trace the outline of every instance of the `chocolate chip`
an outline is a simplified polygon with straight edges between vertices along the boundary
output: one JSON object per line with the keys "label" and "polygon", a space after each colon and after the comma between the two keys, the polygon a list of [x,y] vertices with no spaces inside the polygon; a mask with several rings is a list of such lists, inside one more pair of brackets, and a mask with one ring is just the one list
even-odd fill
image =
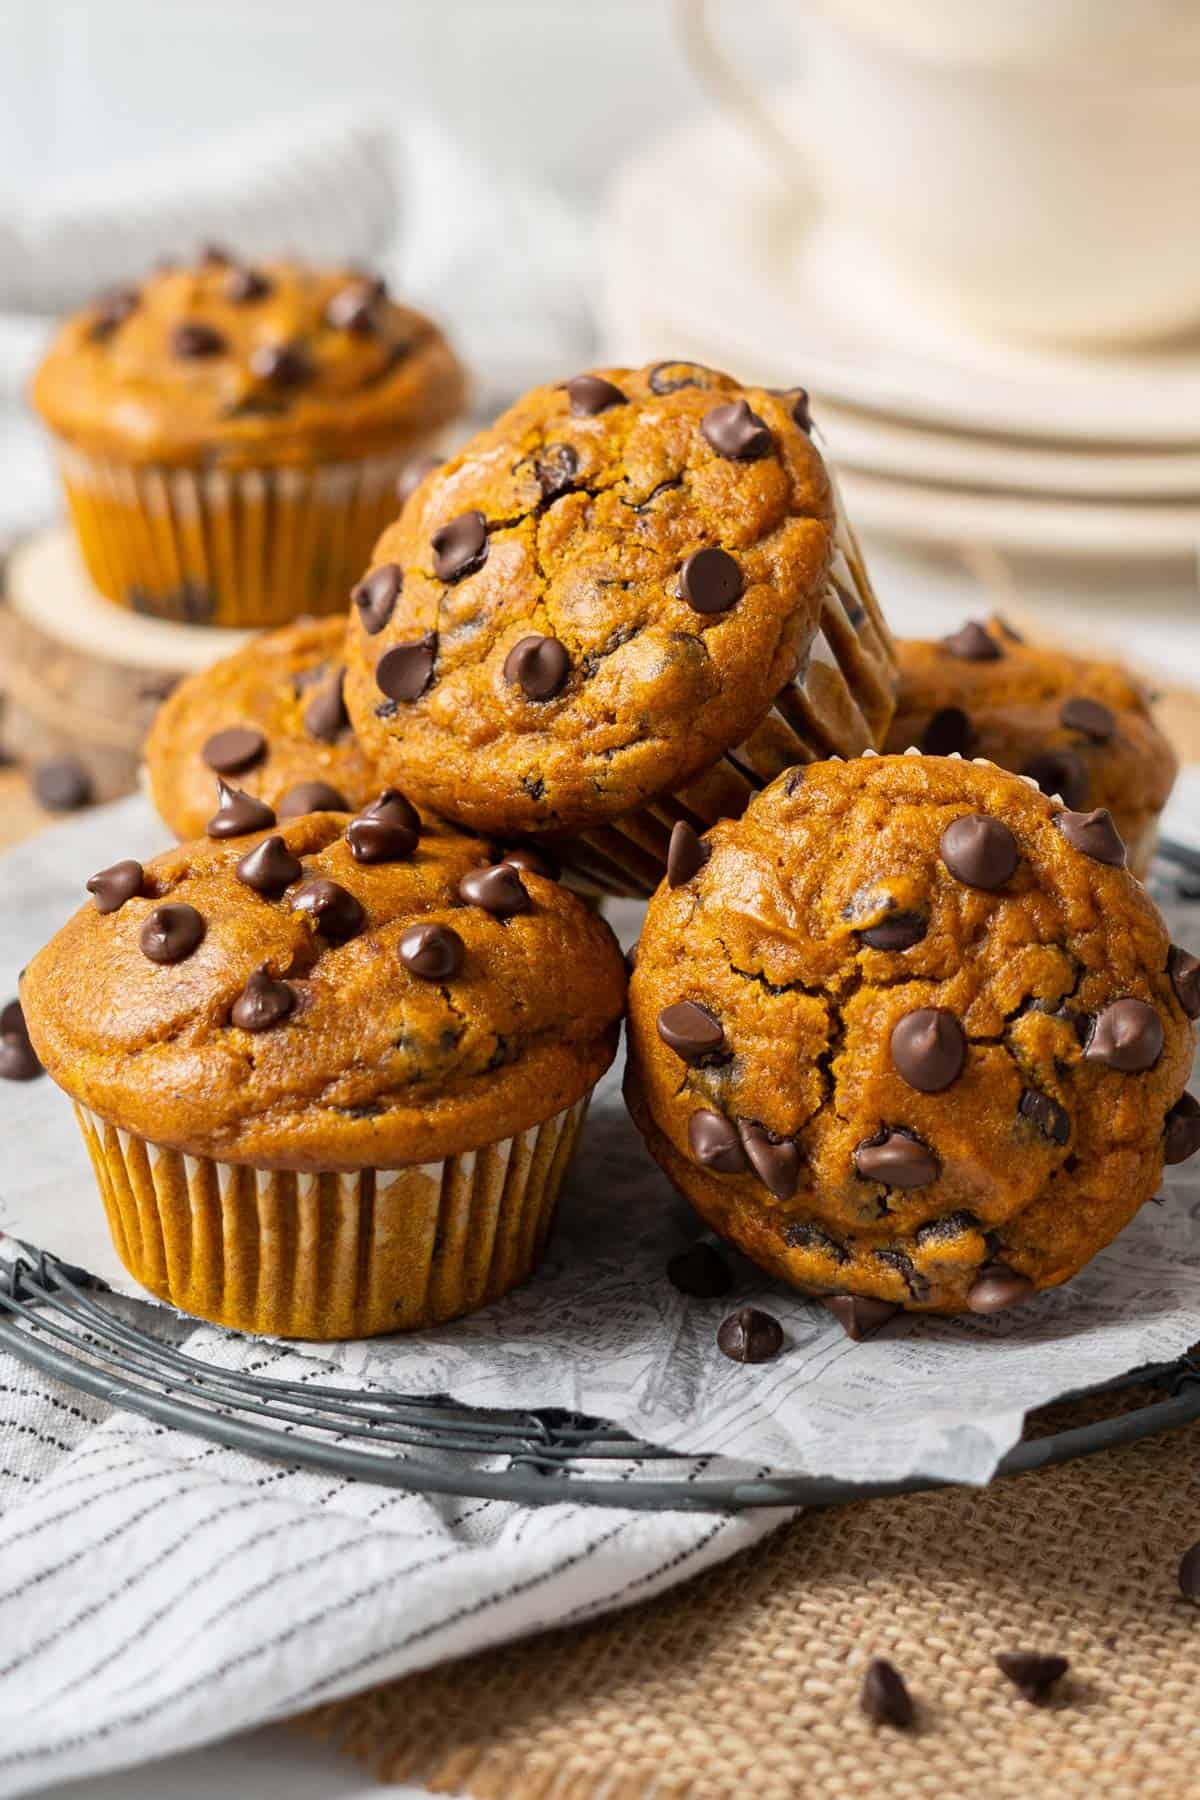
{"label": "chocolate chip", "polygon": [[549,443],[534,460],[534,473],[545,501],[550,502],[569,491],[578,472],[579,462],[577,452],[571,445],[564,443]]}
{"label": "chocolate chip", "polygon": [[479,569],[485,561],[488,553],[487,521],[479,509],[471,509],[457,516],[432,534],[431,541],[436,576],[441,582],[454,583]]}
{"label": "chocolate chip", "polygon": [[664,1007],[657,1016],[657,1031],[661,1040],[688,1064],[698,1064],[718,1053],[724,1047],[724,1035],[720,1022],[704,1007],[691,1001],[682,1001]]}
{"label": "chocolate chip", "polygon": [[952,655],[962,660],[975,661],[990,661],[1000,659],[1004,653],[1002,648],[978,621],[969,621],[957,631],[941,639],[942,647]]}
{"label": "chocolate chip", "polygon": [[1087,812],[1065,811],[1054,815],[1054,824],[1072,846],[1090,858],[1104,864],[1122,868],[1126,862],[1126,848],[1107,809],[1102,808]]}
{"label": "chocolate chip", "polygon": [[224,729],[209,737],[201,749],[201,757],[208,767],[219,774],[230,774],[245,771],[262,760],[267,750],[267,740],[262,731],[252,727],[239,726]]}
{"label": "chocolate chip", "polygon": [[560,877],[560,870],[558,865],[544,849],[526,845],[519,845],[504,852],[499,860],[521,870],[527,871],[557,882]]}
{"label": "chocolate chip", "polygon": [[841,1325],[846,1335],[855,1342],[863,1341],[878,1331],[902,1310],[897,1304],[868,1296],[846,1294],[827,1296],[822,1303]]}
{"label": "chocolate chip", "polygon": [[713,1246],[700,1242],[672,1258],[667,1265],[667,1277],[678,1291],[691,1297],[706,1299],[720,1297],[728,1293],[733,1285],[733,1277],[728,1265]]}
{"label": "chocolate chip", "polygon": [[45,1071],[27,1035],[20,1033],[6,1033],[0,1036],[0,1079],[16,1081],[26,1081],[34,1079]]}
{"label": "chocolate chip", "polygon": [[891,1662],[882,1658],[875,1658],[868,1665],[860,1692],[860,1708],[875,1725],[887,1725],[904,1730],[911,1729],[915,1723],[915,1707],[903,1678]]}
{"label": "chocolate chip", "polygon": [[419,699],[429,685],[434,671],[438,642],[437,633],[427,631],[418,638],[396,645],[382,656],[376,668],[376,684],[389,699],[411,703]]}
{"label": "chocolate chip", "polygon": [[304,882],[295,890],[290,902],[292,910],[309,915],[319,933],[334,942],[343,942],[355,936],[367,921],[364,910],[354,895],[339,884],[324,877],[313,877]]}
{"label": "chocolate chip", "polygon": [[570,671],[570,658],[565,648],[555,637],[532,634],[522,638],[509,652],[503,666],[504,677],[511,685],[518,685],[529,700],[544,701],[553,697],[563,686]]}
{"label": "chocolate chip", "polygon": [[74,811],[91,804],[94,797],[92,780],[83,764],[75,757],[65,756],[36,764],[30,776],[33,793],[42,807],[50,811]]}
{"label": "chocolate chip", "polygon": [[578,417],[595,416],[612,407],[626,403],[627,397],[620,389],[602,377],[592,374],[583,374],[575,377],[566,383],[571,413]]}
{"label": "chocolate chip", "polygon": [[0,1037],[28,1037],[28,1030],[20,1000],[15,998],[4,1004],[0,1011]]}
{"label": "chocolate chip", "polygon": [[669,842],[666,865],[666,877],[668,886],[673,889],[684,885],[694,877],[708,860],[709,850],[687,821],[679,820],[673,826]]}
{"label": "chocolate chip", "polygon": [[812,430],[811,398],[808,391],[801,386],[787,391],[790,402],[789,411],[793,421],[805,434]]}
{"label": "chocolate chip", "polygon": [[321,780],[311,780],[293,785],[282,794],[277,803],[278,816],[280,820],[298,817],[311,813],[324,811],[347,812],[351,810],[350,803],[336,788]]}
{"label": "chocolate chip", "polygon": [[403,860],[412,855],[419,841],[421,826],[419,814],[398,789],[390,788],[369,804],[347,829],[347,839],[353,856],[359,863],[370,864]]}
{"label": "chocolate chip", "polygon": [[184,321],[175,326],[171,335],[171,349],[175,356],[184,359],[198,359],[223,354],[227,348],[226,338],[213,326],[203,321]]}
{"label": "chocolate chip", "polygon": [[1061,723],[1065,728],[1079,732],[1095,742],[1102,743],[1111,739],[1116,730],[1116,719],[1111,709],[1101,701],[1077,695],[1068,699],[1062,704],[1059,715]]}
{"label": "chocolate chip", "polygon": [[218,780],[219,809],[206,825],[206,834],[216,840],[244,835],[274,826],[277,822],[274,810],[264,802],[242,791],[229,787],[223,780]]}
{"label": "chocolate chip", "polygon": [[962,1072],[966,1058],[966,1039],[959,1021],[951,1012],[939,1008],[923,1007],[904,1015],[893,1028],[890,1043],[892,1061],[898,1073],[911,1086],[921,1092],[939,1092],[952,1084]]}
{"label": "chocolate chip", "polygon": [[86,888],[94,897],[97,913],[108,914],[119,910],[128,899],[138,896],[142,893],[144,874],[143,866],[134,859],[125,859],[92,875],[86,882]]}
{"label": "chocolate chip", "polygon": [[303,873],[302,863],[291,854],[283,837],[276,835],[265,839],[238,861],[235,867],[236,877],[254,891],[269,898],[278,898],[288,886],[299,879]]}
{"label": "chocolate chip", "polygon": [[1061,799],[1067,807],[1077,810],[1085,810],[1089,789],[1089,779],[1087,769],[1076,752],[1069,748],[1043,750],[1028,760],[1021,772],[1031,777],[1046,797]]}
{"label": "chocolate chip", "polygon": [[899,1129],[882,1127],[877,1133],[861,1142],[854,1151],[854,1161],[858,1174],[865,1179],[904,1189],[919,1188],[936,1180],[939,1173],[939,1161],[930,1148],[915,1136]]}
{"label": "chocolate chip", "polygon": [[199,912],[188,903],[172,903],[157,907],[146,917],[139,934],[139,944],[144,955],[155,964],[170,965],[182,961],[193,953],[205,936],[205,923]]}
{"label": "chocolate chip", "polygon": [[1169,1165],[1176,1165],[1187,1160],[1200,1149],[1200,1103],[1189,1093],[1184,1093],[1166,1115],[1164,1126],[1164,1161]]}
{"label": "chocolate chip", "polygon": [[334,743],[350,725],[343,695],[346,672],[344,666],[338,669],[324,686],[320,688],[309,703],[304,714],[304,724],[309,733],[325,743]]}
{"label": "chocolate chip", "polygon": [[287,983],[272,977],[265,964],[250,976],[243,991],[233,1005],[231,1013],[231,1024],[251,1032],[259,1032],[273,1027],[288,1017],[295,1008],[297,997],[294,989]]}
{"label": "chocolate chip", "polygon": [[1193,1020],[1200,1017],[1200,960],[1179,946],[1173,944],[1168,951],[1167,972],[1179,1003],[1186,1015]]}
{"label": "chocolate chip", "polygon": [[1019,859],[1017,842],[1011,830],[999,820],[977,813],[960,817],[947,826],[941,835],[939,847],[942,861],[953,876],[965,884],[987,890],[999,889],[1015,873]]}
{"label": "chocolate chip", "polygon": [[313,373],[311,361],[301,344],[285,343],[259,344],[252,351],[249,358],[250,371],[259,379],[277,387],[290,387],[298,385],[310,378]]}
{"label": "chocolate chip", "polygon": [[1031,1296],[1035,1290],[1033,1282],[1000,1263],[992,1263],[983,1268],[968,1291],[967,1304],[971,1312],[985,1315],[1003,1311],[1020,1304]]}
{"label": "chocolate chip", "polygon": [[1036,1704],[1044,1704],[1049,1698],[1052,1690],[1070,1668],[1069,1660],[1061,1655],[1023,1651],[997,1654],[995,1660],[1000,1671],[1018,1690],[1025,1699]]}
{"label": "chocolate chip", "polygon": [[1126,996],[1110,1004],[1095,1018],[1084,1048],[1084,1058],[1123,1072],[1140,1072],[1151,1068],[1158,1060],[1164,1044],[1164,1030],[1158,1013],[1144,1001]]}
{"label": "chocolate chip", "polygon": [[714,385],[711,378],[715,372],[702,365],[672,360],[658,362],[649,369],[647,377],[649,387],[655,395],[663,396],[687,387],[697,387],[706,388]]}
{"label": "chocolate chip", "polygon": [[718,1173],[733,1174],[745,1172],[748,1166],[747,1160],[738,1131],[732,1123],[720,1113],[709,1109],[699,1109],[690,1115],[688,1127],[688,1140],[691,1153],[697,1163]]}
{"label": "chocolate chip", "polygon": [[504,863],[469,871],[459,883],[458,892],[461,899],[469,904],[478,906],[500,920],[531,911],[532,903],[516,869]]}
{"label": "chocolate chip", "polygon": [[437,455],[427,454],[413,459],[405,465],[397,479],[395,489],[397,501],[403,507],[416,489],[429,473],[441,466],[445,459]]}
{"label": "chocolate chip", "polygon": [[755,1121],[739,1117],[737,1124],[743,1148],[755,1173],[766,1188],[777,1198],[783,1200],[792,1198],[798,1185],[801,1162],[799,1149],[793,1140],[771,1132]]}
{"label": "chocolate chip", "polygon": [[392,561],[375,569],[353,589],[351,598],[358,610],[363,627],[369,635],[377,635],[388,622],[402,589],[403,577],[401,567]]}
{"label": "chocolate chip", "polygon": [[1200,1541],[1183,1554],[1178,1571],[1178,1584],[1182,1597],[1190,1601],[1200,1602]]}
{"label": "chocolate chip", "polygon": [[918,914],[909,911],[899,910],[886,916],[877,923],[859,932],[860,941],[876,951],[898,952],[910,948],[924,939],[927,931],[927,921]]}
{"label": "chocolate chip", "polygon": [[1018,1114],[1035,1125],[1044,1137],[1061,1147],[1068,1143],[1071,1133],[1071,1123],[1069,1115],[1063,1107],[1049,1095],[1037,1089],[1027,1088],[1022,1092],[1018,1105]]}
{"label": "chocolate chip", "polygon": [[717,1344],[722,1353],[732,1361],[745,1364],[766,1362],[777,1356],[783,1347],[784,1335],[779,1321],[765,1311],[749,1306],[738,1309],[724,1320],[717,1331]]}
{"label": "chocolate chip", "polygon": [[435,922],[409,927],[401,937],[399,945],[400,960],[411,973],[424,980],[447,981],[458,973],[464,961],[465,947],[460,936],[450,927]]}
{"label": "chocolate chip", "polygon": [[330,298],[325,310],[325,322],[335,330],[343,330],[358,335],[367,335],[373,331],[375,324],[375,311],[377,304],[384,296],[385,290],[382,283],[368,280],[359,280],[341,289]]}
{"label": "chocolate chip", "polygon": [[230,265],[234,260],[233,255],[223,246],[211,240],[201,246],[199,253],[199,259],[202,264],[222,267]]}
{"label": "chocolate chip", "polygon": [[930,718],[921,736],[920,747],[925,754],[936,756],[968,755],[973,741],[973,731],[968,714],[959,706],[949,706],[936,711]]}
{"label": "chocolate chip", "polygon": [[123,288],[113,290],[101,296],[97,302],[89,336],[96,341],[102,341],[111,336],[137,308],[140,302],[140,296],[136,289]]}
{"label": "chocolate chip", "polygon": [[265,298],[272,290],[272,284],[266,276],[254,268],[241,265],[232,269],[224,285],[224,293],[227,300],[234,304],[246,304]]}
{"label": "chocolate chip", "polygon": [[692,553],[683,564],[680,579],[680,593],[692,609],[701,614],[715,614],[728,610],[740,597],[744,590],[743,577],[738,564],[730,554],[718,547],[706,547]]}
{"label": "chocolate chip", "polygon": [[712,408],[701,420],[701,433],[717,455],[729,460],[750,461],[769,455],[773,448],[773,440],[767,424],[752,411],[747,401],[744,398]]}

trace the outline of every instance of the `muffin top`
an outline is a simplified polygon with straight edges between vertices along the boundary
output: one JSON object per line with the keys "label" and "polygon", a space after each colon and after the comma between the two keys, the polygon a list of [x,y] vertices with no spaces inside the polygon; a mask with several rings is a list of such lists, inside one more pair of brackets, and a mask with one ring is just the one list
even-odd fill
{"label": "muffin top", "polygon": [[88,881],[93,897],[30,963],[20,989],[30,1034],[51,1075],[72,1097],[110,1122],[157,1143],[222,1160],[286,1169],[389,1168],[463,1152],[539,1124],[584,1095],[613,1058],[625,991],[624,965],[609,927],[580,900],[526,862],[495,865],[484,842],[441,829],[419,830],[404,798],[389,792],[358,818],[318,813],[242,836],[183,845],[145,864],[119,862]]}
{"label": "muffin top", "polygon": [[54,431],[88,450],[138,462],[247,466],[259,462],[326,460],[390,448],[451,418],[463,401],[463,374],[443,335],[428,319],[390,299],[382,282],[353,269],[316,269],[289,259],[248,265],[213,246],[192,266],[165,264],[138,285],[112,291],[65,321],[34,378],[33,403]]}
{"label": "muffin top", "polygon": [[655,1153],[708,1219],[762,1263],[801,1286],[953,1312],[971,1304],[977,1281],[1021,1293],[1061,1281],[1113,1237],[1154,1189],[1165,1155],[1176,1161],[1200,1144],[1194,1101],[1182,1100],[1200,1007],[1200,963],[1170,945],[1161,915],[1129,872],[1108,815],[1064,810],[1026,781],[988,765],[914,755],[825,762],[783,776],[753,801],[742,821],[717,824],[650,903],[630,990],[631,1102]]}
{"label": "muffin top", "polygon": [[179,838],[200,836],[217,806],[217,780],[222,777],[267,804],[283,819],[316,810],[355,810],[378,793],[379,783],[355,739],[343,701],[345,623],[341,617],[304,621],[260,635],[222,661],[182,681],[159,708],[144,749],[154,805]]}
{"label": "muffin top", "polygon": [[745,389],[727,375],[686,363],[607,370],[533,390],[419,485],[376,548],[373,567],[356,589],[348,640],[347,704],[367,754],[418,801],[478,829],[529,832],[567,831],[617,815],[691,778],[751,732],[801,666],[815,635],[834,546],[834,500],[824,463],[809,439],[804,391]]}

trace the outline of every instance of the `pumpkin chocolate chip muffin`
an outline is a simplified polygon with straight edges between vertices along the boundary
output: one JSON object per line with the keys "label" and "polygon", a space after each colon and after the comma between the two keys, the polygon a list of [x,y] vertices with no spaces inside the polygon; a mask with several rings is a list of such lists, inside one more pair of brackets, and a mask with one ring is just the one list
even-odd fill
{"label": "pumpkin chocolate chip muffin", "polygon": [[563,865],[603,893],[649,893],[661,877],[671,828],[681,819],[696,828],[743,809],[749,796],[790,764],[879,745],[893,713],[893,658],[889,636],[826,467],[811,440],[805,393],[744,388],[728,376],[691,364],[660,364],[642,370],[612,369],[533,390],[420,484],[380,543],[355,596],[348,639],[346,701],[366,754],[420,804],[474,829],[562,841]]}
{"label": "pumpkin chocolate chip muffin", "polygon": [[213,246],[192,266],[165,265],[137,285],[108,293],[65,323],[33,380],[33,403],[56,437],[68,503],[88,572],[101,592],[119,603],[162,617],[233,626],[279,625],[304,613],[338,612],[395,507],[395,481],[417,451],[429,448],[463,403],[463,373],[441,333],[428,319],[390,299],[382,282],[350,269],[317,269],[292,260],[248,265]]}
{"label": "pumpkin chocolate chip muffin", "polygon": [[318,810],[355,810],[378,792],[379,782],[355,740],[343,700],[345,627],[342,619],[306,620],[257,637],[230,656],[183,681],[159,708],[144,748],[152,799],[163,819],[180,838],[200,836],[214,810],[217,778],[227,778],[252,797],[266,802],[281,820]]}
{"label": "pumpkin chocolate chip muffin", "polygon": [[917,755],[826,762],[782,777],[752,803],[741,821],[717,824],[649,905],[631,985],[627,1100],[654,1157],[708,1223],[770,1272],[827,1300],[849,1329],[861,1331],[899,1309],[992,1312],[1066,1280],[1117,1234],[1155,1190],[1163,1165],[1200,1149],[1200,1107],[1184,1093],[1200,1010],[1200,962],[1170,945],[1161,916],[1131,873],[1109,814],[1067,810],[1018,777],[987,764]]}
{"label": "pumpkin chocolate chip muffin", "polygon": [[999,616],[983,622],[972,621],[941,641],[899,640],[900,680],[896,715],[885,746],[897,754],[915,745],[928,753],[985,757],[1003,768],[1031,776],[1046,794],[1059,796],[1072,810],[1107,809],[1127,847],[1132,872],[1144,876],[1152,857],[1159,816],[1169,796],[1178,766],[1172,747],[1153,720],[1144,688],[1121,667],[1026,643]]}
{"label": "pumpkin chocolate chip muffin", "polygon": [[138,1281],[180,1308],[229,1327],[314,1339],[367,1335],[442,1322],[493,1300],[531,1272],[542,1246],[592,1087],[613,1059],[626,990],[623,961],[607,924],[532,863],[493,862],[481,841],[422,826],[404,797],[389,790],[356,817],[317,813],[277,825],[262,804],[231,794],[208,839],[186,844],[145,864],[122,860],[89,880],[91,899],[30,963],[20,989],[31,1039],[52,1076],[74,1100],[120,1257]]}

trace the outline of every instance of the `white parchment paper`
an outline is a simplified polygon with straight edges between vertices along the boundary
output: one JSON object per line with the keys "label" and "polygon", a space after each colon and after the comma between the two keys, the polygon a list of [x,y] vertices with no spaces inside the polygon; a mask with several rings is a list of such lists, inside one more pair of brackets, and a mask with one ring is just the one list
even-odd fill
{"label": "white parchment paper", "polygon": [[[446,1393],[480,1406],[561,1406],[611,1419],[655,1443],[809,1473],[865,1480],[927,1475],[981,1483],[1019,1437],[1025,1412],[1065,1393],[1178,1354],[1200,1338],[1200,1160],[1166,1172],[1161,1203],[1148,1205],[1122,1236],[1067,1286],[1040,1296],[1012,1315],[964,1320],[898,1318],[873,1340],[854,1345],[822,1308],[775,1283],[730,1251],[737,1284],[727,1299],[702,1302],[679,1295],[665,1277],[666,1259],[698,1235],[698,1222],[649,1159],[621,1103],[618,1067],[598,1090],[546,1262],[525,1288],[474,1317],[428,1333],[311,1348],[353,1374],[410,1393]],[[46,1078],[26,1084],[0,1082],[0,1230],[88,1268],[125,1294],[140,1294],[116,1260],[69,1103]],[[80,902],[88,873],[123,856],[147,857],[167,842],[145,801],[136,797],[55,828],[0,859],[0,998],[13,993],[18,969]],[[732,1364],[715,1349],[715,1326],[735,1304],[763,1305],[784,1323],[788,1345],[779,1360],[753,1368]],[[1170,900],[1162,892],[1176,941],[1200,953],[1200,901]],[[614,922],[625,938],[636,936],[636,909],[621,907]],[[1175,815],[1176,836],[1191,821]]]}

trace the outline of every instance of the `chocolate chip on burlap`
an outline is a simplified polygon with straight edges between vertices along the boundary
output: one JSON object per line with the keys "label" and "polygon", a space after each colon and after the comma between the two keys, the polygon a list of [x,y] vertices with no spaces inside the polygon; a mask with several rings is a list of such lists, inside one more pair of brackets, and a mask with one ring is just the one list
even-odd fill
{"label": "chocolate chip on burlap", "polygon": [[1035,1704],[1045,1704],[1050,1698],[1053,1690],[1070,1668],[1069,1659],[1061,1655],[1026,1651],[998,1653],[995,1658],[996,1665],[1025,1699]]}
{"label": "chocolate chip on burlap", "polygon": [[93,895],[96,909],[102,915],[119,910],[127,900],[142,894],[144,875],[142,864],[132,859],[124,859],[92,875],[86,882],[87,891]]}
{"label": "chocolate chip on burlap", "polygon": [[1180,1593],[1184,1599],[1200,1604],[1200,1542],[1196,1542],[1186,1551],[1181,1559],[1178,1570],[1178,1584]]}
{"label": "chocolate chip on burlap", "polygon": [[916,1717],[915,1708],[904,1679],[892,1663],[885,1658],[873,1658],[867,1668],[860,1692],[860,1705],[863,1712],[876,1725],[888,1725],[907,1731],[914,1726]]}
{"label": "chocolate chip on burlap", "polygon": [[707,1243],[699,1242],[672,1258],[667,1265],[668,1279],[678,1291],[690,1297],[706,1299],[722,1297],[733,1288],[733,1275],[728,1265],[715,1247]]}
{"label": "chocolate chip on burlap", "polygon": [[774,1316],[760,1309],[747,1306],[729,1315],[721,1324],[717,1333],[717,1347],[730,1360],[741,1363],[761,1363],[774,1359],[783,1348],[784,1336],[782,1326]]}

